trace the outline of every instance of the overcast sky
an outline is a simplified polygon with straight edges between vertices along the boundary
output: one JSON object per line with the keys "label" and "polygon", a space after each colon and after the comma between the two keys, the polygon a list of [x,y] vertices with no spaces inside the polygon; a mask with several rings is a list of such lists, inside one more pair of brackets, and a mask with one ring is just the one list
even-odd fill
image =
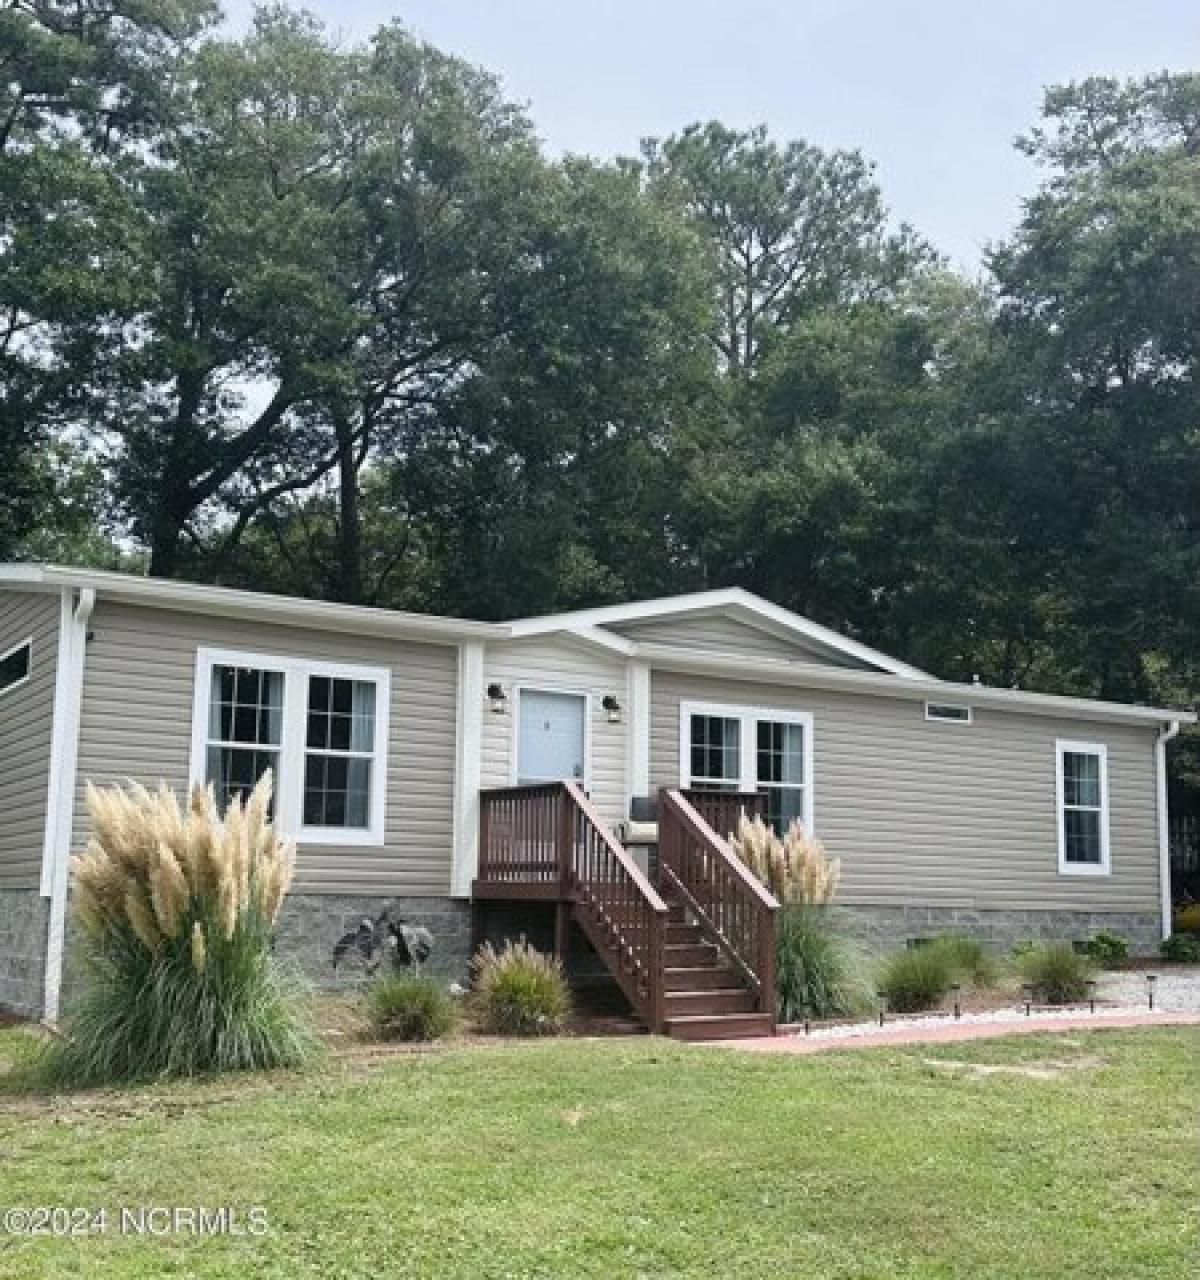
{"label": "overcast sky", "polygon": [[[380,23],[397,17],[421,36],[502,76],[510,96],[526,103],[549,149],[606,157],[636,151],[640,137],[670,133],[695,120],[716,119],[738,127],[764,122],[779,139],[802,138],[826,146],[859,147],[873,162],[894,215],[912,223],[961,266],[976,266],[984,245],[1008,232],[1036,181],[1036,169],[1012,149],[1012,140],[1036,118],[1043,86],[1097,73],[1129,75],[1200,67],[1200,4],[1193,0],[587,0],[310,0],[306,6],[348,39],[367,36]],[[232,23],[244,26],[251,0],[225,0]]]}

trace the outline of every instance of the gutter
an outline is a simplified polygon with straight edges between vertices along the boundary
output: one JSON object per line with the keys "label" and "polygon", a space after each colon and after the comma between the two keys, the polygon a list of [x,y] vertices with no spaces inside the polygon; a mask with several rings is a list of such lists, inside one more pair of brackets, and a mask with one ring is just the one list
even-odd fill
{"label": "gutter", "polygon": [[47,935],[43,1009],[43,1020],[52,1024],[58,1021],[61,989],[74,804],[76,785],[80,721],[88,626],[96,601],[95,589],[84,588],[73,611],[68,614],[71,593],[64,592],[64,625],[60,632],[59,681],[56,686],[53,738],[57,745],[55,777],[48,804],[44,866],[48,871],[50,907]]}
{"label": "gutter", "polygon": [[759,658],[749,659],[653,644],[638,644],[635,656],[659,670],[693,673],[750,682],[774,683],[800,689],[827,689],[914,701],[947,701],[1048,717],[1121,722],[1150,725],[1194,723],[1198,716],[1193,712],[945,681],[932,677],[914,678],[783,660]]}
{"label": "gutter", "polygon": [[1161,935],[1164,940],[1172,933],[1172,905],[1169,840],[1169,812],[1167,790],[1166,745],[1180,733],[1182,721],[1176,720],[1162,727],[1156,738],[1155,747],[1157,798],[1157,815],[1159,846],[1159,862],[1161,914]]}

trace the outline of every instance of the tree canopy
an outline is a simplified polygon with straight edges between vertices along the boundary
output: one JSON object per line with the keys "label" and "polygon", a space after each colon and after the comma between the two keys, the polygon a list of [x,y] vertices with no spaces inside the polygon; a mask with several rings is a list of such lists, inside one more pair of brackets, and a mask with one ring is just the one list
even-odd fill
{"label": "tree canopy", "polygon": [[[1017,225],[970,280],[951,270],[916,230],[897,223],[864,156],[707,121],[611,162],[547,156],[527,115],[495,77],[387,24],[364,44],[344,44],[304,13],[263,7],[243,36],[221,30],[209,0],[8,0],[0,11],[0,556],[141,565],[152,573],[479,617],[499,617],[736,582],[947,677],[1120,698],[1188,702],[1200,691],[1200,395],[1200,76],[1098,77],[1047,89],[1039,118],[1017,144],[1040,171]],[[1200,794],[1200,764],[1180,752],[1176,784]]]}

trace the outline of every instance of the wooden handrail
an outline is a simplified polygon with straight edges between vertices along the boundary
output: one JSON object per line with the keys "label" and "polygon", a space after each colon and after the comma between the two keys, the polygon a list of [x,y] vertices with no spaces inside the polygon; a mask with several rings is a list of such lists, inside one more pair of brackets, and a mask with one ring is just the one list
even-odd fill
{"label": "wooden handrail", "polygon": [[677,789],[663,788],[659,800],[659,862],[661,879],[671,884],[707,932],[746,979],[755,994],[758,1011],[775,1020],[775,957],[777,900],[735,855],[726,841],[714,831]]}
{"label": "wooden handrail", "polygon": [[613,856],[622,866],[647,899],[653,910],[664,913],[669,910],[668,906],[629,853],[603,823],[590,800],[576,782],[568,780],[562,784],[573,799],[576,806],[596,830],[599,836],[608,846]]}

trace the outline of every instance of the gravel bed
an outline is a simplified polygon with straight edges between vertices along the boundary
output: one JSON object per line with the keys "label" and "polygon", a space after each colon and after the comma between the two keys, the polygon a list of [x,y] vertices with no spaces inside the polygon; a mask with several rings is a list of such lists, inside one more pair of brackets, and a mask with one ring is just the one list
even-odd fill
{"label": "gravel bed", "polygon": [[[1200,1013],[1200,967],[1173,967],[1159,966],[1103,973],[1098,976],[1096,1017],[1117,1016],[1148,1011],[1146,974],[1156,974],[1155,1011]],[[886,1017],[883,1030],[927,1029],[945,1025],[984,1024],[1037,1021],[1053,1024],[1091,1015],[1088,1004],[1058,1008],[1035,1008],[1027,1015],[1023,1007],[1009,1007],[978,1011],[966,1011],[956,1020],[951,1013]],[[877,1018],[859,1023],[814,1027],[806,1038],[815,1040],[858,1037],[877,1034],[881,1029]],[[803,1030],[791,1033],[804,1038]]]}
{"label": "gravel bed", "polygon": [[1098,977],[1098,998],[1123,1006],[1143,1008],[1147,1006],[1147,973],[1153,973],[1158,977],[1155,986],[1155,1010],[1200,1013],[1200,966],[1148,966],[1143,968],[1105,972]]}

